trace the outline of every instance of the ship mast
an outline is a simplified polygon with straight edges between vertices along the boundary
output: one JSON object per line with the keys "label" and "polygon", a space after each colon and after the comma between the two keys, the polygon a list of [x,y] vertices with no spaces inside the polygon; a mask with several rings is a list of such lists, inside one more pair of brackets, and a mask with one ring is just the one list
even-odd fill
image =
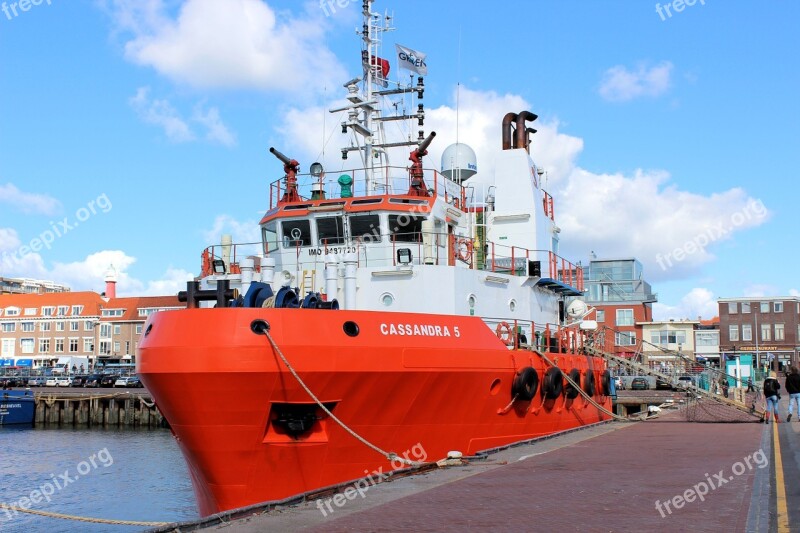
{"label": "ship mast", "polygon": [[382,34],[396,29],[392,26],[392,16],[371,11],[374,0],[363,0],[363,26],[357,33],[362,39],[362,62],[364,73],[363,78],[355,78],[344,84],[350,104],[329,111],[333,113],[348,110],[348,119],[341,124],[343,133],[351,131],[353,139],[351,147],[342,148],[342,158],[346,160],[349,152],[359,152],[365,173],[366,195],[373,195],[381,188],[389,192],[390,168],[388,149],[399,147],[420,145],[424,139],[424,132],[421,128],[416,139],[409,133],[405,139],[398,142],[389,142],[386,135],[384,123],[388,121],[409,121],[416,119],[420,128],[424,120],[424,105],[419,103],[416,112],[407,112],[404,105],[402,112],[391,113],[386,104],[387,97],[394,95],[410,95],[422,100],[424,89],[423,77],[419,77],[416,86],[390,81],[387,77],[390,62],[381,56]]}

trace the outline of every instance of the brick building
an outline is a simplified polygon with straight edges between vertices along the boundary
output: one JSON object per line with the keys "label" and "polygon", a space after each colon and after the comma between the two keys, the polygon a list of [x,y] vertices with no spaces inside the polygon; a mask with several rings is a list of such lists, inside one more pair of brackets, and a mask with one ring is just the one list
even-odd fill
{"label": "brick building", "polygon": [[605,350],[621,356],[630,357],[639,350],[642,338],[642,323],[652,321],[652,304],[657,301],[657,296],[652,292],[650,284],[643,280],[643,268],[640,262],[634,258],[591,260],[585,280],[586,288],[585,302],[596,309],[594,317],[600,327],[606,326]]}
{"label": "brick building", "polygon": [[14,366],[40,368],[53,366],[61,357],[88,357],[91,364],[134,363],[137,344],[148,315],[159,310],[185,307],[173,296],[137,297],[116,298],[116,278],[107,275],[104,295],[89,291],[16,294],[0,294],[0,366]]}
{"label": "brick building", "polygon": [[731,359],[740,354],[752,354],[759,367],[763,367],[770,362],[780,368],[788,364],[797,364],[800,345],[800,297],[744,297],[742,298],[722,298],[718,299],[720,326],[720,351],[723,356]]}

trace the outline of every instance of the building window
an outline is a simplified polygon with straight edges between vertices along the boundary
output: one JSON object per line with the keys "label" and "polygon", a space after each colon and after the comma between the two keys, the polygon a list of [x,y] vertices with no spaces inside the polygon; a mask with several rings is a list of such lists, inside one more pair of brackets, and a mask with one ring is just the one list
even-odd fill
{"label": "building window", "polygon": [[715,331],[711,332],[697,332],[696,337],[696,346],[719,346],[719,334]]}
{"label": "building window", "polygon": [[733,342],[738,341],[739,341],[739,332],[738,325],[729,325],[729,340]]}
{"label": "building window", "polygon": [[126,354],[130,354],[130,341],[126,341],[126,347],[125,352]]}
{"label": "building window", "polygon": [[632,346],[636,345],[636,334],[633,332],[615,332],[615,346]]}
{"label": "building window", "polygon": [[63,353],[64,351],[64,339],[62,338],[60,339],[55,339],[55,352],[58,353]]}
{"label": "building window", "polygon": [[37,314],[38,308],[25,308],[24,311],[24,315],[29,316],[33,316]]}
{"label": "building window", "polygon": [[22,326],[21,331],[24,332],[33,332],[35,329],[35,323],[33,322],[22,322],[21,325]]}
{"label": "building window", "polygon": [[114,335],[120,335],[121,333],[121,325],[117,324],[115,324],[114,327]]}
{"label": "building window", "polygon": [[92,331],[94,328],[94,324],[92,321],[88,320],[86,321],[84,321],[84,331]]}
{"label": "building window", "polygon": [[16,323],[12,322],[6,322],[2,323],[2,332],[5,333],[12,333],[16,331]]}
{"label": "building window", "polygon": [[774,312],[777,313],[782,313],[784,309],[783,304],[783,302],[774,302],[773,307]]}
{"label": "building window", "polygon": [[64,331],[65,324],[63,321],[60,321],[56,322],[56,331]]}
{"label": "building window", "polygon": [[50,349],[50,339],[46,338],[42,338],[44,339],[39,339],[39,352],[40,354],[44,354],[49,353]]}
{"label": "building window", "polygon": [[101,316],[108,317],[114,317],[123,316],[125,310],[123,309],[103,309],[101,313]]}
{"label": "building window", "polygon": [[21,338],[20,341],[22,354],[34,354],[34,338]]}
{"label": "building window", "polygon": [[781,323],[779,324],[776,323],[774,326],[775,341],[781,341],[785,340],[784,328],[784,324]]}
{"label": "building window", "polygon": [[605,310],[597,310],[596,312],[597,318],[597,322],[605,322]]}
{"label": "building window", "polygon": [[110,341],[100,341],[100,354],[106,354],[104,355],[110,354],[111,350],[110,349]]}
{"label": "building window", "polygon": [[751,306],[749,302],[742,302],[741,307],[741,313],[745,314],[746,313],[750,313],[751,311]]}
{"label": "building window", "polygon": [[769,324],[762,324],[761,327],[761,340],[764,341],[770,341],[771,339],[771,325]]}
{"label": "building window", "polygon": [[40,331],[45,332],[47,332],[51,330],[51,323],[49,322],[40,322]]}
{"label": "building window", "polygon": [[6,316],[18,316],[20,313],[20,309],[15,307],[8,307],[6,310]]}
{"label": "building window", "polygon": [[53,315],[55,311],[55,307],[49,306],[47,307],[42,307],[42,315],[45,316],[51,316]]}
{"label": "building window", "polygon": [[111,337],[111,324],[101,324],[100,327],[100,337],[105,338],[107,338]]}
{"label": "building window", "polygon": [[83,341],[84,346],[83,347],[83,351],[86,353],[92,353],[93,351],[93,339],[89,338],[84,338]]}
{"label": "building window", "polygon": [[752,328],[750,324],[743,324],[742,327],[742,341],[752,341]]}
{"label": "building window", "polygon": [[115,341],[114,344],[114,352],[115,354],[119,354],[120,352],[120,343],[119,341]]}
{"label": "building window", "polygon": [[11,338],[3,338],[0,342],[2,343],[1,345],[0,354],[5,357],[13,357],[15,354],[16,344],[15,339]]}
{"label": "building window", "polygon": [[75,338],[70,338],[69,341],[69,352],[72,353],[78,353],[79,339]]}
{"label": "building window", "polygon": [[79,331],[79,322],[77,321],[71,321],[70,324],[70,331]]}
{"label": "building window", "polygon": [[769,313],[770,311],[770,307],[769,302],[761,302],[760,305],[760,312],[763,313]]}
{"label": "building window", "polygon": [[728,313],[731,314],[736,314],[737,312],[737,302],[728,302]]}
{"label": "building window", "polygon": [[616,312],[616,326],[634,326],[633,315],[633,309],[617,309]]}
{"label": "building window", "polygon": [[75,316],[82,314],[84,307],[85,306],[79,305],[73,305],[72,308],[72,315]]}
{"label": "building window", "polygon": [[57,315],[60,316],[66,316],[68,312],[69,308],[69,306],[58,306],[57,311]]}
{"label": "building window", "polygon": [[137,335],[139,335],[141,334],[143,329],[143,325],[141,324],[137,324],[136,327],[135,331]]}

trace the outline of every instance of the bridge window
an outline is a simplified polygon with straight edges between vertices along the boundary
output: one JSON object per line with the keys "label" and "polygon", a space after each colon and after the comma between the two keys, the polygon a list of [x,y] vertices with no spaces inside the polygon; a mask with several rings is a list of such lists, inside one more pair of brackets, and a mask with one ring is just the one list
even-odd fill
{"label": "bridge window", "polygon": [[319,218],[316,220],[317,226],[318,241],[320,245],[329,245],[344,244],[344,231],[342,217],[336,216],[338,217],[331,217]]}
{"label": "bridge window", "polygon": [[278,247],[278,240],[276,228],[276,224],[274,222],[270,224],[262,227],[262,241],[264,248],[264,252],[268,254],[269,253],[276,250]]}
{"label": "bridge window", "polygon": [[380,219],[379,215],[359,215],[349,217],[350,230],[352,238],[362,243],[381,242]]}
{"label": "bridge window", "polygon": [[389,228],[391,232],[393,241],[398,242],[422,242],[422,222],[426,219],[423,217],[406,214],[400,215],[389,215]]}
{"label": "bridge window", "polygon": [[307,220],[286,220],[281,223],[283,247],[311,246],[311,239],[310,222]]}

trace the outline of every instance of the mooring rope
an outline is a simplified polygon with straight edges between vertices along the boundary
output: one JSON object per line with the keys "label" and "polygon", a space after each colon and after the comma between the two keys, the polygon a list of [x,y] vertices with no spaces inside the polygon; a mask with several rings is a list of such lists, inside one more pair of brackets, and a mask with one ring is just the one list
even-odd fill
{"label": "mooring rope", "polygon": [[276,352],[293,376],[305,391],[325,413],[347,432],[359,441],[371,449],[382,455],[387,459],[391,461],[397,461],[410,466],[420,466],[426,463],[412,461],[400,456],[393,452],[387,452],[368,441],[350,428],[327,408],[302,380],[289,362],[267,329],[265,328],[263,332]]}
{"label": "mooring rope", "polygon": [[167,526],[172,522],[155,522],[139,521],[117,520],[78,516],[52,512],[31,509],[27,509],[17,506],[0,503],[0,508],[7,511],[19,512],[53,518],[103,524],[116,525],[126,525],[135,526],[154,527]]}

